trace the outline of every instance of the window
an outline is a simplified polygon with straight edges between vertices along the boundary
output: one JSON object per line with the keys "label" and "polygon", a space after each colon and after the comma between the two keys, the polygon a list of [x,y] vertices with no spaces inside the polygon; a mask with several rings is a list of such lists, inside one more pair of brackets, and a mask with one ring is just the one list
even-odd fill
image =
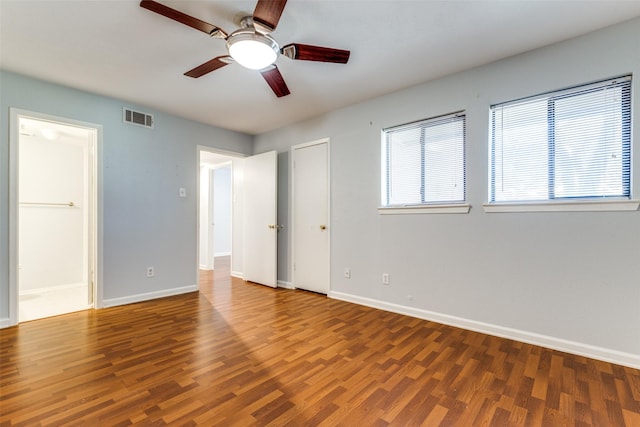
{"label": "window", "polygon": [[598,200],[631,198],[631,76],[620,78],[497,105],[491,106],[490,159],[490,171],[489,184],[490,202],[520,202],[587,199]]}
{"label": "window", "polygon": [[382,153],[382,203],[383,207],[460,203],[465,202],[465,165],[464,155],[465,133],[465,116],[461,112],[445,116],[439,117],[383,130]]}

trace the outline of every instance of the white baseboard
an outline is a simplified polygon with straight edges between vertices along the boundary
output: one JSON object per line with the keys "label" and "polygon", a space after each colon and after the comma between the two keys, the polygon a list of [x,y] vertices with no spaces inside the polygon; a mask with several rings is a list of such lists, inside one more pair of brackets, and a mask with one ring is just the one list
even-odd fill
{"label": "white baseboard", "polygon": [[242,279],[244,278],[242,272],[231,271],[230,274],[233,278],[234,277]]}
{"label": "white baseboard", "polygon": [[211,269],[208,265],[204,264],[199,264],[199,269],[202,270],[211,270]]}
{"label": "white baseboard", "polygon": [[465,329],[486,334],[514,340],[607,362],[640,369],[640,355],[613,350],[558,338],[481,322],[449,315],[391,303],[339,292],[332,292],[327,295],[331,298],[418,318]]}
{"label": "white baseboard", "polygon": [[215,252],[214,255],[214,257],[229,256],[231,255],[231,252]]}
{"label": "white baseboard", "polygon": [[199,286],[195,285],[183,286],[185,287],[168,289],[152,292],[111,299],[104,299],[101,308],[105,308],[146,301],[164,297],[177,295],[197,291]]}
{"label": "white baseboard", "polygon": [[281,288],[290,289],[296,289],[291,282],[278,280],[277,283],[277,287]]}
{"label": "white baseboard", "polygon": [[12,326],[13,326],[10,321],[10,318],[6,317],[8,318],[0,318],[0,329],[5,328]]}

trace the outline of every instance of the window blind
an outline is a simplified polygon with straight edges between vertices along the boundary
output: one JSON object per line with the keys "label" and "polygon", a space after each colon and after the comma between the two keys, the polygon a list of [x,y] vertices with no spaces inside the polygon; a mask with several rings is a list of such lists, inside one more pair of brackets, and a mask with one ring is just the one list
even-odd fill
{"label": "window blind", "polygon": [[465,202],[465,172],[464,157],[465,115],[461,113],[420,121],[383,130],[383,181],[382,202],[383,206],[400,206],[428,204]]}
{"label": "window blind", "polygon": [[491,106],[490,165],[490,202],[552,200],[556,199],[630,197],[631,151],[631,76],[624,77],[502,104]]}

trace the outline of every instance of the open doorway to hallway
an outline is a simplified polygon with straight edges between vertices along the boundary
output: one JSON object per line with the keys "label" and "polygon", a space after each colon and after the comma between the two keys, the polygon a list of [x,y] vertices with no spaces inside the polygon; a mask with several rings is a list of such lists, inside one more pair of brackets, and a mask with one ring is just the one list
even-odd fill
{"label": "open doorway to hallway", "polygon": [[205,291],[207,287],[215,278],[216,283],[229,282],[233,273],[233,264],[240,271],[241,259],[236,259],[232,254],[240,249],[242,236],[241,211],[242,205],[237,196],[238,188],[242,172],[242,158],[210,151],[202,146],[199,150],[199,168],[200,172],[198,205],[199,223],[198,243],[199,263],[198,267],[200,290]]}

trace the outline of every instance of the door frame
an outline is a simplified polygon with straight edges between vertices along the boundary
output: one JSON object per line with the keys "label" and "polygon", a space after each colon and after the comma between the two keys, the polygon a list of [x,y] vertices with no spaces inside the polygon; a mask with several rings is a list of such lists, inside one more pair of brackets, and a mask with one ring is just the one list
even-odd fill
{"label": "door frame", "polygon": [[89,280],[93,295],[93,308],[101,308],[103,304],[103,188],[103,170],[102,166],[103,134],[102,125],[83,121],[15,108],[11,107],[10,111],[9,160],[9,327],[18,324],[19,290],[19,273],[18,269],[19,255],[19,239],[18,235],[19,219],[19,158],[20,118],[27,118],[42,121],[47,121],[69,126],[85,128],[90,131],[89,149],[91,154],[90,165],[91,170],[89,188],[91,202],[89,208],[90,228],[89,239]]}
{"label": "door frame", "polygon": [[290,163],[289,168],[290,172],[289,176],[290,184],[289,189],[291,197],[291,202],[289,212],[289,216],[291,224],[291,232],[289,238],[289,243],[291,250],[291,256],[290,275],[292,288],[296,290],[295,267],[295,208],[296,204],[294,188],[295,184],[294,164],[295,158],[295,150],[325,143],[327,144],[327,161],[326,165],[327,171],[327,220],[328,232],[327,257],[328,263],[326,267],[327,269],[328,284],[327,295],[329,295],[331,288],[331,237],[332,233],[331,214],[331,146],[329,137],[325,137],[320,139],[304,143],[294,145],[290,147]]}

